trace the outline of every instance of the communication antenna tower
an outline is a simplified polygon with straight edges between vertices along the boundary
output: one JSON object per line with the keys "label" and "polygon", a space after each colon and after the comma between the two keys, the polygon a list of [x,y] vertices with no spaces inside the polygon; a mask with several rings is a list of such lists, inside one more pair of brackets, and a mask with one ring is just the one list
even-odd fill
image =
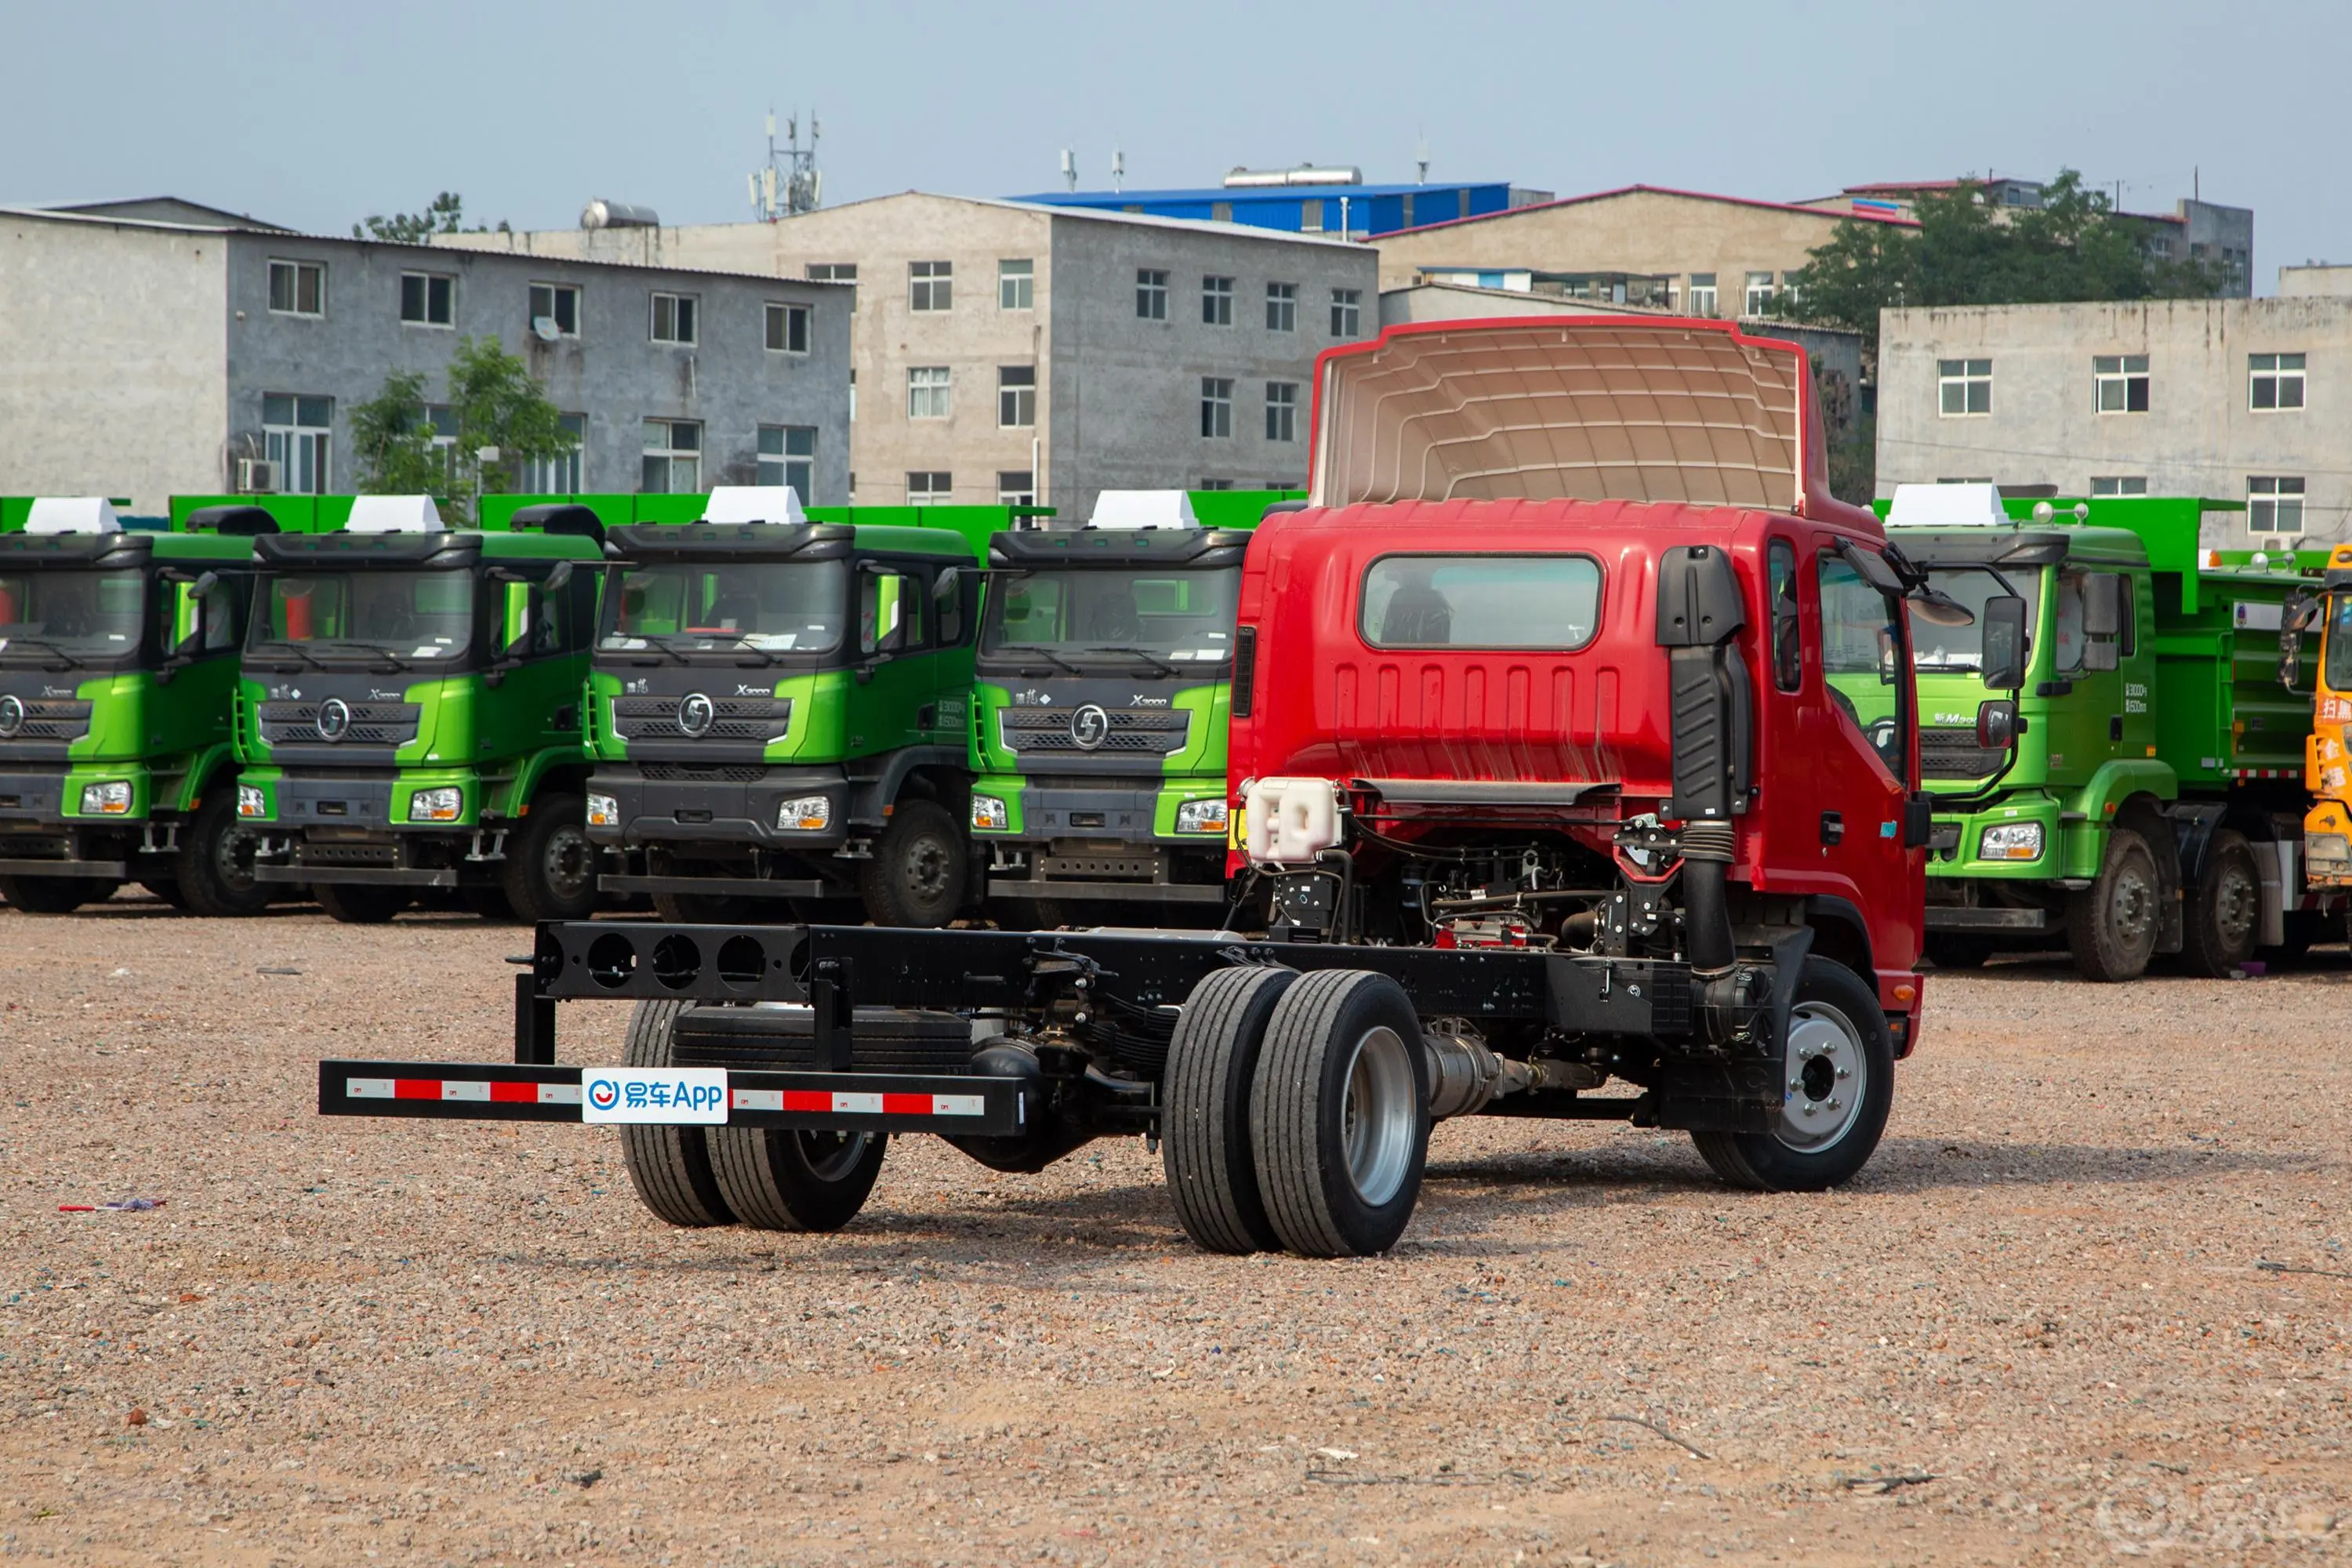
{"label": "communication antenna tower", "polygon": [[768,152],[767,164],[749,176],[751,202],[757,219],[772,222],[814,210],[820,205],[822,176],[815,164],[816,150],[822,126],[811,112],[807,144],[802,145],[797,115],[785,121],[785,143],[778,146],[776,113],[771,109],[765,120]]}
{"label": "communication antenna tower", "polygon": [[1111,163],[1111,173],[1114,193],[1122,191],[1125,170],[1123,151],[1115,148]]}
{"label": "communication antenna tower", "polygon": [[1431,160],[1428,142],[1425,133],[1418,137],[1416,154],[1416,184],[1425,184]]}
{"label": "communication antenna tower", "polygon": [[1077,171],[1073,149],[1065,148],[1060,153],[1060,169],[1067,192],[1076,193],[1077,183]]}

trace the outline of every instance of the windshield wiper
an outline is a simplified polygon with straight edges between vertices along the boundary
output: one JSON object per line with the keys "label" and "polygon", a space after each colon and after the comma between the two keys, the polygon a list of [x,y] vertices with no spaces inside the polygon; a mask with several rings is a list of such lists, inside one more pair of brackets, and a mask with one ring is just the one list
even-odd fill
{"label": "windshield wiper", "polygon": [[298,643],[285,639],[266,639],[260,648],[283,648],[291,652],[305,663],[323,672],[327,670],[328,667]]}
{"label": "windshield wiper", "polygon": [[[1063,671],[1075,676],[1080,676],[1085,673],[1081,668],[1043,646],[1033,646],[1020,648],[1014,652],[1014,657],[1024,657],[1033,655],[1043,658]],[[1024,669],[1024,674],[1031,673]]]}
{"label": "windshield wiper", "polygon": [[1140,659],[1151,665],[1158,673],[1173,678],[1184,673],[1172,664],[1141,649],[1110,645],[1090,646],[1085,650],[1092,653],[1113,654]]}
{"label": "windshield wiper", "polygon": [[58,670],[73,668],[79,662],[74,656],[58,645],[46,638],[12,634],[4,639],[9,649],[21,643],[49,650],[59,662],[53,665],[43,665],[44,668]]}

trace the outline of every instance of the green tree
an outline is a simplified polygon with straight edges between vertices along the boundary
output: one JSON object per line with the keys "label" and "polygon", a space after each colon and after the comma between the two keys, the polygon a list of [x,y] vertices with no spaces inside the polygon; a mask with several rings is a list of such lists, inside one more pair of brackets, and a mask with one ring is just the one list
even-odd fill
{"label": "green tree", "polygon": [[361,472],[357,489],[363,493],[441,494],[448,488],[447,462],[434,444],[436,431],[425,396],[425,376],[420,372],[399,372],[389,376],[377,397],[354,406],[351,413],[356,459]]}
{"label": "green tree", "polygon": [[[439,192],[424,211],[413,214],[371,215],[352,226],[353,237],[407,244],[425,243],[431,235],[488,232],[487,226],[477,224],[468,228],[464,225],[463,198],[455,192]],[[503,218],[497,226],[498,232],[509,232],[509,225]]]}
{"label": "green tree", "polygon": [[2229,276],[2223,264],[2208,260],[2168,261],[2148,255],[2137,225],[2117,219],[2105,195],[2084,187],[2077,172],[2064,169],[2046,188],[2039,208],[1996,208],[1983,200],[1983,185],[1963,181],[1949,192],[1923,193],[1913,207],[1917,227],[1863,219],[1843,220],[1774,302],[1775,313],[1862,332],[1867,353],[1874,358],[1881,309],[2200,297],[2217,293]]}
{"label": "green tree", "polygon": [[375,398],[352,408],[353,431],[363,493],[436,494],[449,500],[461,516],[473,516],[475,499],[483,494],[509,492],[527,461],[565,455],[577,445],[520,358],[509,353],[496,337],[460,339],[447,372],[447,402],[437,409],[425,401],[425,376],[415,372],[394,373]]}

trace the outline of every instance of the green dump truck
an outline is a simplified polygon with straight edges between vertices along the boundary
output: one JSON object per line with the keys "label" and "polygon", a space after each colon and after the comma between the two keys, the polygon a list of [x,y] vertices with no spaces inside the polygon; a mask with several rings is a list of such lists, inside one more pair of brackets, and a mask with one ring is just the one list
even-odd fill
{"label": "green dump truck", "polygon": [[1224,912],[1227,812],[1226,749],[1237,589],[1249,534],[1235,528],[1202,528],[1185,492],[1105,492],[1087,527],[1011,531],[992,540],[972,711],[971,830],[988,853],[989,903],[1005,918],[1046,926],[1077,923],[1218,925]]}
{"label": "green dump truck", "polygon": [[723,487],[713,491],[698,523],[615,528],[586,714],[595,769],[587,787],[587,832],[615,866],[601,878],[607,892],[650,895],[667,920],[870,919],[889,926],[939,927],[962,912],[978,890],[971,873],[966,736],[981,583],[976,554],[962,533],[945,528],[812,522],[789,489]]}
{"label": "green dump truck", "polygon": [[125,531],[109,501],[96,498],[44,498],[30,503],[23,530],[0,535],[0,898],[26,913],[60,913],[109,898],[126,881],[138,881],[173,905],[215,917],[255,912],[270,895],[254,878],[255,835],[236,818],[232,718],[242,626],[252,597],[254,537],[276,525],[256,508],[226,507],[195,513],[184,532]]}
{"label": "green dump truck", "polygon": [[243,658],[236,718],[238,817],[260,835],[255,875],[265,884],[307,887],[334,919],[359,923],[387,921],[426,891],[449,890],[480,911],[538,920],[584,918],[595,905],[595,855],[584,829],[588,763],[581,708],[595,619],[604,529],[587,508],[557,504],[517,511],[507,532],[446,529],[425,497],[359,497],[338,531],[262,536],[255,548],[261,576]]}
{"label": "green dump truck", "polygon": [[[2221,976],[2262,950],[2294,950],[2313,941],[2336,896],[2307,887],[2302,870],[2304,748],[2313,722],[2307,678],[2297,694],[2279,682],[2283,611],[2304,583],[2294,572],[2216,564],[2199,542],[2200,517],[2240,504],[2188,498],[2102,498],[2081,501],[2003,500],[1990,486],[1904,486],[1888,510],[1889,536],[1952,605],[1954,613],[1914,615],[1922,775],[1937,802],[1928,865],[1927,921],[1933,955],[1947,965],[1976,963],[1995,949],[2064,942],[2082,973],[2103,982],[2134,979],[2160,953],[2195,973]],[[1975,613],[2007,593],[2024,599],[2029,637],[2013,744],[1978,728],[1984,687]]]}

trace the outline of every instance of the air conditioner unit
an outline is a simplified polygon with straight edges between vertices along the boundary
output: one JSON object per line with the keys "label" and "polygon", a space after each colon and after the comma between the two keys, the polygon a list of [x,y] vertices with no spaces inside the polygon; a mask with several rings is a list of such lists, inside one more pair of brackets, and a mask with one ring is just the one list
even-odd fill
{"label": "air conditioner unit", "polygon": [[271,459],[239,458],[236,463],[236,489],[241,493],[274,493],[278,488],[278,464]]}

